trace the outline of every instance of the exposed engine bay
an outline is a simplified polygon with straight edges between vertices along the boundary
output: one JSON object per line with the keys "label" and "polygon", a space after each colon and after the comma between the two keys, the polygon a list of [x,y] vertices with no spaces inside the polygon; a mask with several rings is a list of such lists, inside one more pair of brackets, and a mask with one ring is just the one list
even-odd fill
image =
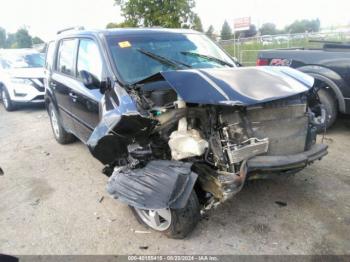
{"label": "exposed engine bay", "polygon": [[[106,116],[89,140],[89,146],[93,155],[106,165],[105,173],[111,177],[108,184],[108,190],[111,195],[130,205],[140,208],[154,209],[169,208],[183,208],[193,187],[201,199],[204,209],[208,209],[227,200],[241,190],[246,180],[273,174],[294,173],[327,154],[326,146],[315,145],[317,126],[323,124],[324,120],[317,96],[313,89],[299,90],[286,95],[263,100],[259,103],[251,102],[233,101],[225,86],[221,85],[219,91],[217,84],[203,77],[219,94],[214,95],[207,92],[208,103],[196,103],[196,94],[184,95],[184,86],[178,84],[176,89],[171,77],[159,75],[125,91],[119,90],[125,94],[119,96],[120,104],[135,104],[134,111],[127,108],[117,116],[109,113],[108,106],[113,107],[108,101],[108,93],[105,97]],[[207,88],[195,89],[200,101]],[[254,95],[265,92],[263,88],[248,98],[253,101]],[[227,97],[227,101],[221,100],[220,96]],[[243,92],[235,90],[241,97]],[[260,83],[268,87],[269,83]],[[184,83],[179,78],[177,83]],[[195,87],[188,85],[188,90]],[[129,95],[131,100],[124,100]]]}

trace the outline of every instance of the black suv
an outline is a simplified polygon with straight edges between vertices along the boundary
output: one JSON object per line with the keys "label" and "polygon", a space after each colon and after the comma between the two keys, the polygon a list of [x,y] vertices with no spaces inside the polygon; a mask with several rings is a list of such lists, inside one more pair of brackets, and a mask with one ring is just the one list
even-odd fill
{"label": "black suv", "polygon": [[234,60],[203,34],[192,30],[160,29],[117,29],[100,31],[67,31],[57,35],[57,39],[49,44],[46,62],[46,92],[45,99],[55,138],[61,144],[70,143],[76,136],[87,145],[93,156],[105,165],[104,173],[110,177],[107,187],[108,192],[115,198],[129,205],[140,222],[173,238],[183,238],[191,231],[199,220],[200,212],[214,207],[230,198],[241,190],[247,179],[295,173],[327,154],[327,145],[316,144],[316,130],[324,124],[325,114],[313,86],[313,78],[288,67],[259,67],[243,68],[237,67]]}

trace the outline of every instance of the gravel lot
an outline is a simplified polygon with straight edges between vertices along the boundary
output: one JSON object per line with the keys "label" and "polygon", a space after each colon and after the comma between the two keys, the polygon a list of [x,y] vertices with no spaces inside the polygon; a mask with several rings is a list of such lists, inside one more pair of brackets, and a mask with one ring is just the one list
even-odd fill
{"label": "gravel lot", "polygon": [[[209,212],[190,236],[184,240],[170,240],[158,233],[152,232],[139,225],[126,206],[110,198],[105,190],[107,178],[101,174],[102,165],[91,156],[87,148],[80,141],[66,146],[58,145],[53,138],[46,111],[41,108],[24,108],[15,112],[8,113],[0,106],[0,166],[4,172],[0,177],[0,253],[15,254],[190,254],[350,254],[350,121],[346,118],[339,120],[334,128],[328,132],[325,141],[330,147],[328,156],[294,176],[275,180],[262,180],[249,183],[235,198],[216,209]],[[286,202],[286,206],[277,205],[276,201]]]}

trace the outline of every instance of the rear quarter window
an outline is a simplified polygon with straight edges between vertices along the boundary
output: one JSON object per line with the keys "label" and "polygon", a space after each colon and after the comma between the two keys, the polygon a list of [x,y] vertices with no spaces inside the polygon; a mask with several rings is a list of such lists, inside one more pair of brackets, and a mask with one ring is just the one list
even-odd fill
{"label": "rear quarter window", "polygon": [[58,50],[57,63],[57,71],[63,74],[71,76],[75,76],[75,60],[77,44],[77,39],[65,39],[60,42],[60,45]]}
{"label": "rear quarter window", "polygon": [[45,68],[51,70],[53,65],[54,57],[54,52],[55,42],[49,42],[48,45],[46,54],[45,59]]}

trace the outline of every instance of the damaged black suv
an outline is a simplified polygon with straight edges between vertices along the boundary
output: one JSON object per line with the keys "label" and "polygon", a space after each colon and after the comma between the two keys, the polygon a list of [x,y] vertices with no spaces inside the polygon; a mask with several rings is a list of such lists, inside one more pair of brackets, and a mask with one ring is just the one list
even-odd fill
{"label": "damaged black suv", "polygon": [[200,212],[210,209],[227,200],[240,191],[248,179],[295,173],[327,154],[327,146],[316,142],[316,131],[324,124],[325,115],[313,86],[313,78],[288,67],[237,67],[234,60],[203,34],[191,30],[149,29],[117,29],[100,31],[73,30],[60,33],[48,48],[46,63],[46,103],[55,139],[62,144],[70,143],[76,136],[87,145],[92,155],[105,165],[104,173],[110,177],[107,187],[108,192],[115,198],[130,206],[137,219],[142,223],[173,238],[183,238],[194,228],[200,217]]}

